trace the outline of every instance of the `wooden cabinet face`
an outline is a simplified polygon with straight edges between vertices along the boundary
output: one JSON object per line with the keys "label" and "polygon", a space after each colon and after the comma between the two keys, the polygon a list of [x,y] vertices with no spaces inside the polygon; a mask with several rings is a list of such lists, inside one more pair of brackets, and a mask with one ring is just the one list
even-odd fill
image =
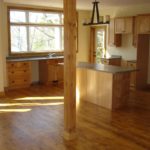
{"label": "wooden cabinet face", "polygon": [[125,19],[125,33],[132,33],[133,29],[133,18],[132,17],[128,17],[126,18]]}
{"label": "wooden cabinet face", "polygon": [[113,19],[110,20],[109,29],[109,35],[107,36],[109,36],[108,40],[109,38],[108,42],[109,46],[113,46],[120,47],[121,45],[121,39],[122,39],[120,34],[115,34],[115,20]]}
{"label": "wooden cabinet face", "polygon": [[110,20],[109,29],[109,41],[108,41],[110,46],[114,46],[115,44],[115,23],[114,19],[112,19]]}
{"label": "wooden cabinet face", "polygon": [[133,29],[133,17],[125,17],[123,18],[116,18],[115,21],[115,33],[119,34],[123,34],[132,33]]}
{"label": "wooden cabinet face", "polygon": [[7,68],[8,80],[9,88],[11,89],[18,88],[22,88],[30,86],[31,82],[31,67],[30,69],[31,65],[30,62],[7,62]]}
{"label": "wooden cabinet face", "polygon": [[[131,72],[130,77],[130,85],[131,87],[135,87],[136,85],[136,72]],[[131,62],[127,62],[127,66],[131,68],[136,69],[136,63]]]}
{"label": "wooden cabinet face", "polygon": [[115,33],[121,33],[125,32],[125,22],[124,18],[118,18],[116,19],[115,20]]}
{"label": "wooden cabinet face", "polygon": [[138,28],[137,23],[138,22],[137,17],[134,17],[133,22],[133,46],[136,47],[137,47],[138,35],[138,33],[137,26]]}
{"label": "wooden cabinet face", "polygon": [[147,16],[138,16],[138,33],[142,33],[140,34],[145,33],[146,33],[150,34],[150,15],[145,15]]}
{"label": "wooden cabinet face", "polygon": [[40,82],[46,84],[53,83],[51,82],[58,81],[63,81],[64,71],[64,67],[63,65],[59,65],[58,63],[62,63],[63,61],[63,59],[52,59],[54,60],[40,61],[39,64],[39,74]]}

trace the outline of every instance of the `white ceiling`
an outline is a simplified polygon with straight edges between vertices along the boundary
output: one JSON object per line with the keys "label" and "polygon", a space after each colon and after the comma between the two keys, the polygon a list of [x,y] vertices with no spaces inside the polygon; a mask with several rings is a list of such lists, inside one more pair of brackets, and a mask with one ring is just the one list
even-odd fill
{"label": "white ceiling", "polygon": [[[23,4],[36,5],[43,6],[54,7],[58,7],[62,8],[63,6],[63,0],[2,0],[5,2],[12,3]],[[99,0],[101,5],[101,7],[116,6],[120,6],[137,5],[146,4],[150,4],[150,0]],[[80,9],[86,9],[84,10],[92,9],[92,4],[91,4],[93,0],[77,0],[77,8]]]}

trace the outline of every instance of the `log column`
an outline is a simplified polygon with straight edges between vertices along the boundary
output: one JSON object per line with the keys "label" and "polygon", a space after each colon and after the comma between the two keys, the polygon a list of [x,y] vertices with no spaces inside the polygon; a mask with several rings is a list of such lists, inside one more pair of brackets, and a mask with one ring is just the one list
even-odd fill
{"label": "log column", "polygon": [[76,122],[76,0],[64,0],[64,139],[67,140],[71,140],[75,138]]}

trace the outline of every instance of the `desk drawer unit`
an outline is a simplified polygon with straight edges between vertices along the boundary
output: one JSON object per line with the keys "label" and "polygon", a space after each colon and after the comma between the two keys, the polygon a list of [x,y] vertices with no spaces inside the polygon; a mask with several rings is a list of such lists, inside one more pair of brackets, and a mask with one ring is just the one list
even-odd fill
{"label": "desk drawer unit", "polygon": [[22,88],[29,87],[31,83],[31,63],[29,62],[7,62],[7,71],[8,81],[8,85],[10,89]]}

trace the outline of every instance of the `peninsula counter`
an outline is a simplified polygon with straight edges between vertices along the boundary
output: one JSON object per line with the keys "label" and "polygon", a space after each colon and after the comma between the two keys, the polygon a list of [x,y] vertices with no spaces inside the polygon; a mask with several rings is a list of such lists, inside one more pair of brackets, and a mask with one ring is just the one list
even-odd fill
{"label": "peninsula counter", "polygon": [[110,109],[114,109],[119,108],[125,105],[127,100],[129,97],[130,77],[130,73],[137,70],[138,69],[126,68],[120,67],[107,65],[99,64],[93,64],[82,62],[77,65],[77,89],[79,94],[80,100],[85,100],[103,107]]}

